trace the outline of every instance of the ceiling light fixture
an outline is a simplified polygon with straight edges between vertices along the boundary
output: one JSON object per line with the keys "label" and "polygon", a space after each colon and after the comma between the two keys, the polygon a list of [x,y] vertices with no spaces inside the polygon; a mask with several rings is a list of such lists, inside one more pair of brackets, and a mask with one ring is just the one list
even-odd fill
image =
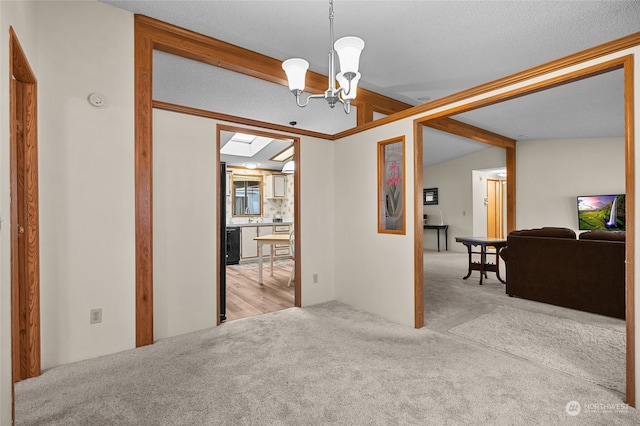
{"label": "ceiling light fixture", "polygon": [[293,174],[295,171],[295,164],[293,160],[290,161],[286,163],[285,163],[281,171],[284,174]]}
{"label": "ceiling light fixture", "polygon": [[258,165],[258,163],[254,162],[245,162],[244,165],[247,169],[256,169]]}
{"label": "ceiling light fixture", "polygon": [[[349,36],[341,38],[334,43],[333,18],[334,20],[333,0],[330,0],[329,16],[330,28],[329,73],[329,86],[324,94],[310,95],[304,104],[300,104],[300,98],[305,86],[305,76],[309,66],[308,61],[300,58],[292,58],[283,62],[282,67],[286,73],[290,90],[296,98],[296,102],[299,107],[304,107],[308,104],[310,99],[325,99],[332,109],[337,102],[343,103],[344,112],[349,114],[352,100],[356,98],[357,85],[361,75],[358,71],[360,54],[364,47],[364,41],[357,37]],[[335,76],[335,53],[337,53],[342,71]],[[336,78],[340,86],[337,90],[335,82]]]}

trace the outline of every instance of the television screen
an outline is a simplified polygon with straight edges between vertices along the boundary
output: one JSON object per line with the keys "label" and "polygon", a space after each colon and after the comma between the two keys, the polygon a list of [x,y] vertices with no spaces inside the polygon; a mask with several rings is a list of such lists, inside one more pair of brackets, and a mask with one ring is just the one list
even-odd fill
{"label": "television screen", "polygon": [[579,196],[577,198],[578,214],[579,230],[625,230],[625,194],[615,194],[613,195]]}

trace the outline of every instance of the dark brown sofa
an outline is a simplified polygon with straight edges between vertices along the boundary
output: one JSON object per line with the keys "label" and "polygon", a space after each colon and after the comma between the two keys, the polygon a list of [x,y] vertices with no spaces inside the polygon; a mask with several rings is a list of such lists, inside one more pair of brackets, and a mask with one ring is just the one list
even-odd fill
{"label": "dark brown sofa", "polygon": [[545,228],[512,231],[507,238],[507,246],[501,250],[500,255],[505,261],[507,272],[506,292],[508,295],[594,313],[625,319],[625,231],[589,231],[581,234],[578,240],[574,231],[567,228]]}

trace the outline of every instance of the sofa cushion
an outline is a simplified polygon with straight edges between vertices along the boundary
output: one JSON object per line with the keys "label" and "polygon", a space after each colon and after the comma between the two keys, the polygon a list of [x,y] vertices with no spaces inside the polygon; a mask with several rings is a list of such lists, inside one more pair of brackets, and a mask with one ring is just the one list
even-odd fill
{"label": "sofa cushion", "polygon": [[626,241],[626,231],[616,231],[596,230],[592,230],[580,234],[578,239],[585,240],[597,240],[620,241]]}
{"label": "sofa cushion", "polygon": [[561,238],[572,239],[576,239],[576,234],[572,229],[561,227],[543,227],[543,228],[516,230],[509,233],[509,236],[515,235],[522,236],[544,237]]}

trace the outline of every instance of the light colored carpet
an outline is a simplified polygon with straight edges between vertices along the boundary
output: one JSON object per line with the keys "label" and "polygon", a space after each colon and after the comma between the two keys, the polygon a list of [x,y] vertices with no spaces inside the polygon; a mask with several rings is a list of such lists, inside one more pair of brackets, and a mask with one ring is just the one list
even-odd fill
{"label": "light colored carpet", "polygon": [[[460,279],[466,272],[466,255],[444,252],[441,256],[425,254],[425,274],[426,328],[415,330],[336,302],[286,310],[230,322],[214,328],[159,341],[154,345],[53,368],[36,378],[16,384],[16,425],[25,425],[391,425],[640,425],[640,411],[624,408],[623,394],[528,360],[478,344],[447,331],[491,311],[502,304],[599,326],[624,328],[624,322],[507,297],[501,284],[491,276],[482,287],[477,285],[477,273],[467,281]],[[578,416],[568,416],[566,406],[576,400],[583,408]]]}
{"label": "light colored carpet", "polygon": [[16,385],[16,425],[386,425],[603,425],[640,424],[640,413],[633,408],[605,413],[585,410],[574,418],[566,413],[567,403],[574,400],[584,404],[622,404],[620,396],[610,390],[515,357],[488,349],[453,336],[425,329],[418,330],[394,323],[336,302],[303,308],[293,308],[265,315],[230,322],[218,327],[160,341],[154,345],[58,367]]}
{"label": "light colored carpet", "polygon": [[494,311],[450,329],[449,332],[505,352],[519,356],[620,392],[625,392],[625,334],[621,332],[552,316],[509,307],[498,307]]}

